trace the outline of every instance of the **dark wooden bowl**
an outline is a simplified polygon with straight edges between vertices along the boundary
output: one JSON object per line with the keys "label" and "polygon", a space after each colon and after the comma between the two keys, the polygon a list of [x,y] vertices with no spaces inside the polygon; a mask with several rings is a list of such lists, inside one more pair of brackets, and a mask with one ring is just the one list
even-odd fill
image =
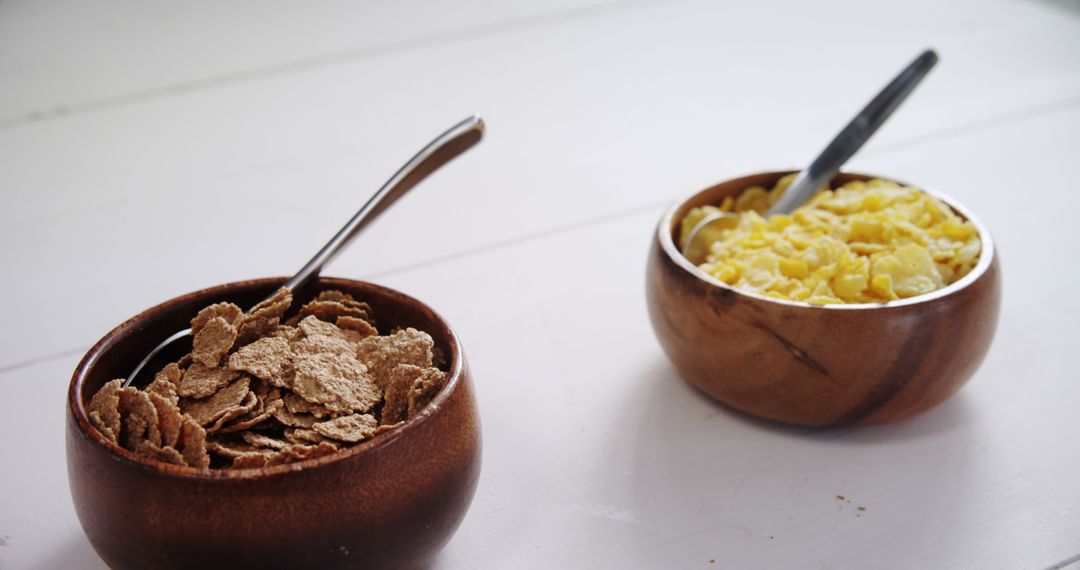
{"label": "dark wooden bowl", "polygon": [[[954,200],[928,190],[977,227],[983,244],[981,258],[972,272],[957,282],[933,293],[884,304],[833,305],[821,306],[779,300],[732,288],[695,267],[676,248],[679,222],[692,207],[718,203],[754,184],[769,187],[788,172],[767,172],[725,181],[680,201],[662,216],[651,247],[647,269],[647,301],[652,325],[659,342],[684,379],[722,403],[752,415],[788,423],[812,426],[851,426],[896,421],[930,409],[956,392],[975,372],[989,348],[997,324],[1001,294],[1000,271],[994,244],[986,228]],[[834,184],[879,177],[845,172],[834,179]]]}
{"label": "dark wooden bowl", "polygon": [[284,279],[263,279],[226,284],[179,297],[145,311],[111,331],[90,350],[75,371],[68,393],[66,440],[69,481],[78,517],[93,547],[111,568],[412,568],[424,566],[450,538],[464,516],[474,493],[480,469],[480,427],[468,368],[457,337],[439,315],[418,300],[375,284],[321,277],[317,288],[343,290],[371,304],[383,335],[396,326],[411,326],[429,332],[450,363],[447,386],[422,413],[394,430],[332,456],[261,469],[197,471],[137,456],[104,439],[88,422],[86,404],[99,387],[112,378],[123,377],[159,340],[184,327],[201,307],[227,299],[247,308],[269,295]]}

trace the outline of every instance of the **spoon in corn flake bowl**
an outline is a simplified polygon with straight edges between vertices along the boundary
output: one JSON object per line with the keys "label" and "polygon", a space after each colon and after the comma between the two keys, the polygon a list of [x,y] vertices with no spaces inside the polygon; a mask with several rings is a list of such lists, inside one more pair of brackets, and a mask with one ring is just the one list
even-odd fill
{"label": "spoon in corn flake bowl", "polygon": [[[908,96],[938,61],[938,55],[932,50],[925,50],[875,96],[805,169],[798,173],[779,197],[764,214],[765,219],[774,214],[790,214],[814,195],[836,175],[842,165],[856,153]],[[681,252],[693,265],[699,265],[705,261],[711,245],[719,236],[724,229],[729,229],[737,225],[740,217],[738,213],[715,210],[698,221],[685,233],[681,242]]]}
{"label": "spoon in corn flake bowl", "polygon": [[[296,292],[318,275],[323,266],[336,256],[347,244],[381,214],[416,185],[445,164],[471,148],[483,138],[485,124],[479,116],[473,115],[448,129],[425,146],[392,176],[333,237],[291,278],[281,286],[288,293]],[[164,352],[172,352],[193,334],[191,329],[186,329],[169,336],[144,357],[123,382],[123,387],[142,384],[139,377],[148,364]],[[257,305],[256,309],[273,304],[279,292]]]}

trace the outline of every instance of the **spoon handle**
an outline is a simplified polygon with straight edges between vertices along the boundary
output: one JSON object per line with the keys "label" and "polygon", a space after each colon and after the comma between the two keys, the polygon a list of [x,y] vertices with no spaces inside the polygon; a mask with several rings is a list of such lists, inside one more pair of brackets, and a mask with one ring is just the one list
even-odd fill
{"label": "spoon handle", "polygon": [[[433,172],[479,142],[484,133],[484,123],[480,117],[474,115],[455,125],[430,142],[397,171],[331,239],[314,257],[283,285],[290,291],[296,291],[318,274],[322,267],[336,255],[345,245],[398,199]],[[140,373],[156,356],[173,343],[192,334],[190,329],[185,329],[170,336],[159,344],[139,362],[123,383],[124,388],[133,384]]]}
{"label": "spoon handle", "polygon": [[799,173],[779,200],[767,211],[766,216],[777,213],[788,214],[801,205],[836,175],[840,168],[878,129],[912,91],[938,61],[938,55],[932,50],[925,50],[877,94],[828,145],[807,168]]}
{"label": "spoon handle", "polygon": [[479,142],[483,135],[485,124],[479,116],[473,115],[450,128],[429,143],[396,172],[324,246],[321,250],[290,279],[282,286],[292,291],[297,290],[318,274],[324,265],[332,259],[345,245],[383,212],[426,177]]}

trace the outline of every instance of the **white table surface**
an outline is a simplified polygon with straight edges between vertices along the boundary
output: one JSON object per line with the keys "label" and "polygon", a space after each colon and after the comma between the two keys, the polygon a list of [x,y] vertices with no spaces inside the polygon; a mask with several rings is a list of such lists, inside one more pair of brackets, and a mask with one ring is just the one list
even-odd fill
{"label": "white table surface", "polygon": [[[292,273],[421,143],[472,111],[482,114],[490,125],[485,142],[406,197],[325,273],[378,281],[432,303],[457,328],[473,367],[484,429],[483,471],[476,498],[462,526],[434,564],[434,568],[1060,568],[1080,560],[1080,374],[1075,362],[1080,312],[1077,165],[1080,125],[1080,2],[1073,0],[735,2],[560,0],[556,2],[409,1],[385,2],[82,3],[19,0],[0,2],[0,313],[0,458],[0,569],[103,568],[81,531],[68,492],[63,444],[63,398],[72,370],[87,348],[122,319],[180,293],[236,279]],[[922,416],[894,425],[849,430],[803,431],[753,420],[709,401],[680,381],[653,338],[644,307],[644,260],[653,228],[666,203],[727,176],[803,164],[889,76],[925,46],[935,46],[943,60],[903,109],[848,166],[930,186],[961,200],[991,228],[1003,259],[1005,294],[997,337],[980,371],[956,397]]]}

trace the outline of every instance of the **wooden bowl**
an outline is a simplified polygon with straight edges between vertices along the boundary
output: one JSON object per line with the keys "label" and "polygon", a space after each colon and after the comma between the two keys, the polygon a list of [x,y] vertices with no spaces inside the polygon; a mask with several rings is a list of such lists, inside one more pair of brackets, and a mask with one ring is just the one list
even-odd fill
{"label": "wooden bowl", "polygon": [[[734,288],[701,271],[682,256],[676,245],[680,221],[691,208],[719,202],[754,185],[769,187],[788,172],[765,172],[722,182],[676,203],[661,219],[651,247],[647,269],[647,301],[652,325],[662,348],[685,380],[724,404],[753,415],[788,423],[811,426],[865,425],[900,420],[932,408],[956,392],[972,376],[988,351],[997,324],[1001,294],[1000,271],[994,244],[986,228],[954,200],[928,190],[977,227],[982,244],[981,258],[969,275],[942,289],[928,294],[883,304],[817,305],[775,299]],[[833,184],[881,177],[843,172],[833,180]]]}
{"label": "wooden bowl", "polygon": [[480,466],[480,427],[468,368],[457,337],[439,315],[418,300],[375,284],[321,277],[317,288],[343,290],[371,304],[383,335],[396,326],[411,326],[428,332],[449,360],[448,383],[425,410],[398,428],[331,456],[261,469],[197,471],[137,456],[104,439],[89,423],[86,408],[92,395],[108,380],[124,376],[161,338],[184,328],[199,309],[209,304],[228,300],[247,308],[269,295],[285,279],[264,279],[232,283],[181,296],[145,311],[111,331],[90,350],[75,371],[68,393],[66,440],[69,481],[78,517],[93,547],[111,568],[415,568],[427,564],[457,529],[475,492]]}

